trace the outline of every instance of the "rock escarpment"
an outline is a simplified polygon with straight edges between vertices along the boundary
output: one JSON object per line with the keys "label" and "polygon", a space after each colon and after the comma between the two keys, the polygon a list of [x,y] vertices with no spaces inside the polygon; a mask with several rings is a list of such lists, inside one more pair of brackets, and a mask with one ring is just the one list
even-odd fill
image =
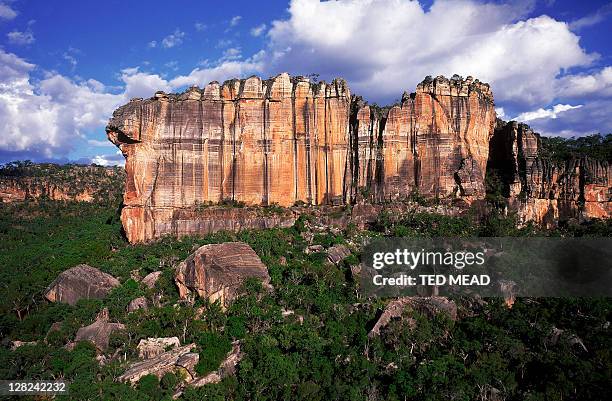
{"label": "rock escarpment", "polygon": [[[180,94],[158,93],[150,99],[135,99],[116,110],[107,127],[108,138],[120,148],[126,159],[126,182],[122,220],[129,242],[142,242],[170,234],[177,236],[217,231],[292,225],[295,218],[288,210],[281,213],[262,213],[260,209],[240,208],[223,209],[215,204],[278,205],[335,205],[402,200],[416,195],[431,199],[441,199],[465,206],[485,198],[487,167],[497,164],[517,165],[515,175],[506,177],[508,186],[525,194],[534,206],[519,208],[524,219],[545,220],[551,194],[541,184],[548,181],[549,167],[531,150],[538,147],[528,135],[494,134],[496,121],[493,97],[489,85],[469,77],[428,77],[417,86],[415,93],[403,95],[399,103],[391,107],[379,108],[353,96],[344,80],[312,83],[305,78],[281,74],[265,81],[257,77],[209,84],[203,89],[193,87]],[[565,180],[567,189],[555,188],[556,208],[572,207],[572,213],[601,217],[610,215],[609,208],[601,203],[609,201],[609,182],[603,179],[607,167],[584,160],[556,173],[566,176],[574,171],[586,180],[581,190],[581,178]],[[577,182],[576,195],[566,192]],[[497,149],[497,142],[506,144],[506,151]],[[491,155],[499,155],[500,159],[491,163]],[[508,193],[511,204],[514,198]]]}
{"label": "rock escarpment", "polygon": [[14,162],[0,167],[0,202],[10,202],[39,199],[69,201],[104,202],[115,200],[123,190],[123,182],[125,178],[124,170],[119,167],[106,167],[93,165],[89,166],[75,165],[59,165],[47,163],[37,164],[26,162]]}
{"label": "rock escarpment", "polygon": [[509,199],[509,209],[517,212],[522,222],[533,221],[549,226],[555,225],[560,219],[580,218],[609,218],[612,214],[612,167],[607,162],[584,157],[572,157],[567,160],[556,162],[544,157],[541,137],[526,125],[512,121],[507,123],[499,121],[490,145],[489,171],[499,179],[503,196]]}

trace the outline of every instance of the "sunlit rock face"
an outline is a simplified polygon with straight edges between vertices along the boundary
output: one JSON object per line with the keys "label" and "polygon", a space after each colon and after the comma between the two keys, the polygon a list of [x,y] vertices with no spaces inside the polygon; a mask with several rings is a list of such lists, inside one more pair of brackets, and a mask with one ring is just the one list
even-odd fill
{"label": "sunlit rock face", "polygon": [[238,217],[239,223],[215,221],[203,224],[201,215],[192,211],[204,205],[230,201],[249,205],[344,204],[362,199],[375,201],[399,199],[415,193],[430,197],[458,197],[469,201],[484,196],[484,177],[488,153],[488,141],[493,132],[495,113],[489,86],[472,79],[426,78],[412,95],[405,95],[399,105],[383,110],[368,106],[351,95],[345,80],[313,83],[304,78],[281,74],[267,81],[254,77],[222,83],[212,82],[203,89],[192,88],[181,94],[158,93],[151,99],[135,99],[116,110],[107,127],[108,138],[119,147],[126,158],[127,175],[122,222],[130,242],[146,241],[166,234],[179,235],[210,232],[210,224],[230,229],[264,227],[290,224],[291,216],[264,219],[260,216]]}
{"label": "sunlit rock face", "polygon": [[533,221],[550,227],[562,220],[573,218],[581,219],[600,218],[608,218],[612,216],[612,167],[605,161],[594,160],[587,157],[572,158],[563,162],[554,162],[542,157],[542,146],[540,136],[532,131],[527,125],[514,122],[505,123],[500,121],[491,140],[489,163],[490,171],[498,176],[501,182],[503,195],[509,199],[510,209],[517,212],[522,222]]}
{"label": "sunlit rock face", "polygon": [[469,77],[465,81],[456,75],[449,80],[443,77],[427,78],[417,86],[416,93],[409,95],[405,94],[399,104],[383,109],[355,104],[355,114],[351,125],[353,137],[356,143],[352,167],[357,199],[362,195],[378,201],[403,198],[415,193],[431,198],[460,197],[469,203],[473,200],[485,196],[484,178],[487,164],[489,140],[493,132],[495,117],[493,98],[489,86]]}

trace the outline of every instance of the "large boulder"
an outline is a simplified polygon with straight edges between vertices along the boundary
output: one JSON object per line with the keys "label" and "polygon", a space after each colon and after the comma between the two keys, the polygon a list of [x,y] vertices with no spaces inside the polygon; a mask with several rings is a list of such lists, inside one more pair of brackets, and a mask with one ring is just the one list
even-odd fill
{"label": "large boulder", "polygon": [[109,318],[108,309],[104,308],[98,315],[95,322],[88,326],[82,327],[78,330],[75,339],[75,343],[81,341],[91,341],[99,351],[103,351],[108,348],[110,336],[113,331],[126,329],[124,325],[120,323],[113,323],[109,322]]}
{"label": "large boulder", "polygon": [[181,298],[186,298],[190,293],[195,292],[201,297],[206,298],[211,302],[220,301],[222,305],[226,305],[237,296],[238,290],[247,278],[259,278],[265,286],[269,286],[270,278],[266,267],[251,247],[243,242],[226,242],[228,243],[204,245],[198,249],[176,268],[175,279]]}
{"label": "large boulder", "polygon": [[45,293],[45,298],[52,302],[63,302],[74,306],[79,299],[102,299],[114,288],[120,285],[120,282],[114,277],[95,268],[85,264],[81,264],[71,268],[63,272],[50,284]]}
{"label": "large boulder", "polygon": [[161,271],[157,271],[150,273],[143,278],[142,282],[147,288],[151,289],[155,287],[155,285],[159,279],[161,277],[162,273]]}
{"label": "large boulder", "polygon": [[[155,375],[160,379],[165,373],[178,371],[182,368],[188,371],[190,366],[196,366],[198,355],[190,351],[195,347],[195,344],[190,344],[181,347],[177,347],[149,359],[131,364],[129,368],[124,373],[118,377],[119,381],[134,383],[138,382],[143,376],[151,374]],[[180,362],[188,366],[179,365]],[[192,379],[188,377],[187,379]]]}

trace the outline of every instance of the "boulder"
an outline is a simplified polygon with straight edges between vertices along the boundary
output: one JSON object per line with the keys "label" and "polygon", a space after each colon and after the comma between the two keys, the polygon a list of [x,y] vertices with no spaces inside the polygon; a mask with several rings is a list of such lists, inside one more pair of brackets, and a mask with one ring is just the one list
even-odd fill
{"label": "boulder", "polygon": [[91,341],[99,351],[103,351],[108,348],[110,336],[113,331],[126,329],[124,325],[120,323],[113,323],[109,322],[108,309],[104,308],[98,315],[95,321],[90,325],[80,328],[77,332],[75,339],[75,343],[81,341]]}
{"label": "boulder", "polygon": [[336,265],[337,265],[341,262],[347,257],[351,255],[350,249],[345,245],[340,244],[331,247],[327,251],[328,261]]}
{"label": "boulder", "polygon": [[[453,301],[443,297],[434,296],[436,297],[405,297],[399,298],[388,303],[381,315],[368,335],[371,337],[380,335],[380,330],[387,326],[393,319],[401,318],[405,311],[410,310],[415,310],[425,314],[430,317],[432,317],[440,313],[444,313],[454,322],[457,318],[457,306]],[[417,321],[411,318],[408,323],[410,327],[415,327]]]}
{"label": "boulder", "polygon": [[150,273],[143,278],[142,282],[147,288],[151,289],[155,287],[155,285],[159,279],[161,277],[162,273],[161,271],[157,271]]}
{"label": "boulder", "polygon": [[148,359],[156,357],[161,354],[167,351],[171,348],[180,347],[180,340],[176,337],[169,337],[167,338],[149,338],[140,340],[139,344],[137,345],[137,349],[139,354],[139,358],[144,359]]}
{"label": "boulder", "polygon": [[37,342],[35,341],[27,341],[13,340],[15,341],[11,341],[11,348],[10,346],[11,351],[15,351],[18,348],[24,346],[33,346],[37,345]]}
{"label": "boulder", "polygon": [[177,365],[178,361],[187,354],[190,354],[192,349],[195,347],[195,344],[190,344],[181,347],[177,347],[171,350],[162,353],[153,358],[131,364],[125,372],[117,378],[118,381],[134,383],[138,382],[143,376],[152,374],[160,378],[166,373],[174,371],[182,367]]}
{"label": "boulder", "polygon": [[259,278],[265,286],[269,286],[270,279],[267,268],[249,245],[239,242],[228,242],[228,243],[204,245],[178,265],[175,274],[175,279],[181,298],[185,298],[192,292],[212,302],[219,300],[222,305],[226,305],[237,296],[238,290],[247,278]]}
{"label": "boulder", "polygon": [[144,310],[148,309],[148,303],[146,297],[140,297],[133,299],[128,305],[127,310],[128,312],[132,312],[139,309],[144,309]]}
{"label": "boulder", "polygon": [[62,302],[74,305],[81,299],[102,299],[114,288],[120,285],[120,282],[112,276],[88,265],[82,264],[71,268],[61,273],[50,285],[45,293],[45,298],[52,302]]}

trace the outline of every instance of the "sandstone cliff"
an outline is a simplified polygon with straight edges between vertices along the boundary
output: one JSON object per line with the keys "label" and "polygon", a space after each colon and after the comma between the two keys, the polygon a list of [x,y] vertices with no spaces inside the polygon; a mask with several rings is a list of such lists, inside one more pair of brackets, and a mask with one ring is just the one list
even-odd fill
{"label": "sandstone cliff", "polygon": [[[471,78],[427,78],[418,86],[415,94],[403,96],[402,103],[387,110],[378,110],[352,97],[345,81],[337,79],[329,83],[312,83],[304,78],[281,74],[267,81],[254,77],[222,83],[212,82],[203,89],[192,88],[179,95],[159,92],[151,99],[136,99],[116,110],[107,127],[108,138],[125,154],[127,175],[122,221],[129,240],[133,242],[145,241],[168,233],[179,235],[207,232],[194,210],[203,204],[225,202],[241,202],[249,205],[344,204],[365,198],[372,201],[400,199],[416,192],[431,197],[453,197],[463,199],[468,203],[484,195],[484,182],[489,140],[493,132],[495,117],[492,95],[488,85]],[[240,227],[268,225],[259,218],[245,218]],[[290,220],[278,219],[279,224]]]}
{"label": "sandstone cliff", "polygon": [[508,197],[510,210],[517,211],[522,222],[533,221],[549,226],[556,225],[560,219],[608,218],[612,216],[612,167],[605,161],[594,160],[587,157],[573,157],[562,162],[554,162],[542,156],[542,141],[539,135],[531,130],[529,126],[512,121],[507,123],[498,120],[497,128],[491,140],[489,162],[490,173],[498,176],[501,182],[503,196]]}

